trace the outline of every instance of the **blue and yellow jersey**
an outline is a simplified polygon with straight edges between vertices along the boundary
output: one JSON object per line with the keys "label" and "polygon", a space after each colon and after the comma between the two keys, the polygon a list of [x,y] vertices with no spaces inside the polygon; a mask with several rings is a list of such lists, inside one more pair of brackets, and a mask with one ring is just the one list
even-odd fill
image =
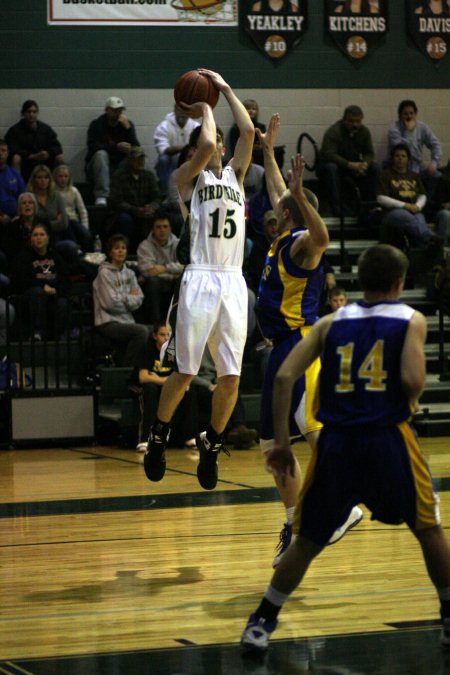
{"label": "blue and yellow jersey", "polygon": [[279,338],[293,330],[299,329],[305,325],[312,325],[318,319],[318,308],[320,296],[324,283],[324,273],[323,258],[314,270],[306,270],[298,266],[291,260],[290,251],[295,239],[304,232],[304,228],[295,228],[284,232],[273,242],[266,259],[258,291],[256,309],[262,332],[266,338],[275,339]]}
{"label": "blue and yellow jersey", "polygon": [[407,305],[396,301],[385,301],[371,305],[361,301],[341,308],[336,312],[325,341],[319,384],[319,406],[317,418],[326,425],[354,425],[374,424],[379,426],[394,425],[407,420],[411,414],[408,399],[403,389],[400,371],[402,350],[408,325],[415,310]]}

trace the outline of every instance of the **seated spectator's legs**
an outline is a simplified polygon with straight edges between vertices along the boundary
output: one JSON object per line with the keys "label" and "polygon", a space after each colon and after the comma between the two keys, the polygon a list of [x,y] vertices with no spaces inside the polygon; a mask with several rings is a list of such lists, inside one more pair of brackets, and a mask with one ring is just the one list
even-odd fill
{"label": "seated spectator's legs", "polygon": [[35,337],[39,339],[43,338],[50,339],[59,338],[68,327],[68,304],[67,299],[56,295],[56,296],[47,295],[41,287],[31,287],[24,292],[23,297],[29,312],[31,330]]}
{"label": "seated spectator's legs", "polygon": [[174,283],[158,277],[146,277],[143,290],[145,296],[143,306],[143,315],[147,324],[153,324],[158,321],[165,318],[167,315],[174,288]]}
{"label": "seated spectator's legs", "polygon": [[365,174],[361,176],[352,176],[359,188],[362,200],[376,202],[376,192],[379,173],[379,168],[377,164],[373,163],[368,168]]}
{"label": "seated spectator's legs", "polygon": [[86,170],[88,179],[94,183],[93,193],[95,198],[107,198],[109,194],[110,182],[110,162],[108,153],[104,150],[99,150],[94,154],[89,163]]}
{"label": "seated spectator's legs", "polygon": [[436,219],[436,231],[439,236],[443,238],[443,243],[446,247],[450,246],[450,210],[443,209],[438,212]]}
{"label": "seated spectator's legs", "polygon": [[166,196],[168,191],[168,184],[170,176],[177,167],[179,154],[170,156],[166,154],[158,155],[158,159],[155,165],[155,169],[159,180],[159,188],[162,196]]}
{"label": "seated spectator's legs", "polygon": [[439,182],[440,177],[442,176],[441,172],[437,171],[435,175],[431,175],[423,168],[420,173],[421,178],[426,192],[428,201],[432,202]]}
{"label": "seated spectator's legs", "polygon": [[98,332],[102,335],[114,342],[122,344],[125,348],[125,352],[122,364],[124,366],[134,366],[138,361],[139,357],[147,342],[148,338],[148,328],[142,324],[134,323],[122,323],[115,321],[97,326]]}
{"label": "seated spectator's legs", "polygon": [[381,243],[389,243],[400,248],[405,248],[398,243],[403,241],[405,235],[412,246],[423,247],[429,243],[432,237],[432,233],[427,226],[425,219],[422,213],[413,214],[403,208],[396,208],[389,211],[383,218],[381,225],[381,234],[380,239]]}
{"label": "seated spectator's legs", "polygon": [[79,222],[74,220],[70,220],[69,225],[70,235],[71,233],[70,239],[75,240],[84,253],[92,250],[92,237],[90,231]]}
{"label": "seated spectator's legs", "polygon": [[316,169],[316,173],[323,188],[323,193],[327,196],[333,215],[337,215],[339,213],[340,199],[339,182],[340,180],[338,168],[336,164],[331,162],[318,162]]}
{"label": "seated spectator's legs", "polygon": [[0,297],[0,343],[6,343],[7,333],[7,325],[11,326],[13,324],[15,316],[15,309],[11,304],[7,308],[7,301]]}

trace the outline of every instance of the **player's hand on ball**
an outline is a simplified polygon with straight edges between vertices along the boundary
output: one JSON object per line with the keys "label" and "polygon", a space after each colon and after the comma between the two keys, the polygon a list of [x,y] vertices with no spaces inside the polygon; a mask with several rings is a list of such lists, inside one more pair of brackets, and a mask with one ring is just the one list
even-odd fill
{"label": "player's hand on ball", "polygon": [[190,105],[183,102],[178,103],[178,108],[186,115],[191,118],[200,118],[204,116],[206,108],[210,106],[205,102],[198,102]]}
{"label": "player's hand on ball", "polygon": [[216,72],[203,68],[199,68],[198,71],[201,74],[206,76],[210,78],[218,90],[222,91],[229,86],[220,74]]}

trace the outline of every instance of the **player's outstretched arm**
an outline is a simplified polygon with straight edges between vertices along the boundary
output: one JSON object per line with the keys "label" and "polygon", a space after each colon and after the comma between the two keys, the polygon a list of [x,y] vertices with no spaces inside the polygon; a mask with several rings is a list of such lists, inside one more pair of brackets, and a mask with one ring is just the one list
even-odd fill
{"label": "player's outstretched arm", "polygon": [[255,131],[253,123],[247,111],[230,86],[219,73],[206,69],[199,69],[200,74],[210,77],[214,84],[225,97],[229,105],[235,121],[240,131],[240,135],[234,151],[234,156],[230,163],[234,170],[240,183],[243,184],[243,180],[251,161]]}
{"label": "player's outstretched arm", "polygon": [[[310,250],[310,254],[321,254],[327,247],[329,243],[329,234],[325,223],[315,208],[308,200],[303,189],[303,178],[305,167],[305,160],[300,154],[295,157],[291,158],[291,168],[288,173],[288,187],[292,195],[296,200],[298,204],[304,220],[305,226],[308,231],[308,236],[306,245]],[[292,245],[291,254],[293,259],[300,248],[305,249],[305,239],[299,239]]]}
{"label": "player's outstretched arm", "polygon": [[275,209],[281,197],[286,190],[286,184],[276,161],[274,152],[275,144],[280,124],[280,117],[278,113],[274,113],[271,118],[267,129],[265,133],[256,128],[257,137],[263,150],[265,175],[267,188],[272,207]]}
{"label": "player's outstretched arm", "polygon": [[177,170],[176,175],[176,183],[181,197],[186,189],[190,191],[192,187],[192,182],[197,175],[204,169],[215,150],[216,146],[216,126],[211,107],[205,102],[189,105],[180,103],[179,107],[191,117],[202,117],[202,125],[197,144],[196,151],[190,160],[181,165]]}

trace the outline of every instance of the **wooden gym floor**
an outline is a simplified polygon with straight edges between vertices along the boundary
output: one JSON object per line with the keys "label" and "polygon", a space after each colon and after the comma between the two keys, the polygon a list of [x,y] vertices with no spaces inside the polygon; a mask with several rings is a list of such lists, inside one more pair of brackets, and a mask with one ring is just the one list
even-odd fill
{"label": "wooden gym floor", "polygon": [[[450,672],[450,655],[439,647],[438,603],[424,568],[418,545],[404,526],[396,528],[369,521],[368,513],[361,524],[315,561],[303,584],[286,605],[266,659],[257,662],[240,658],[238,641],[248,616],[258,603],[271,575],[271,563],[284,515],[270,476],[264,471],[258,447],[221,456],[218,489],[206,493],[197,484],[195,451],[168,450],[168,469],[162,483],[149,483],[143,473],[141,454],[110,447],[68,447],[55,449],[0,451],[0,674],[204,675],[333,673],[337,675],[402,674],[438,675]],[[450,537],[450,439],[432,438],[420,441],[440,492],[443,523]],[[295,446],[304,467],[309,454],[305,442]]]}

